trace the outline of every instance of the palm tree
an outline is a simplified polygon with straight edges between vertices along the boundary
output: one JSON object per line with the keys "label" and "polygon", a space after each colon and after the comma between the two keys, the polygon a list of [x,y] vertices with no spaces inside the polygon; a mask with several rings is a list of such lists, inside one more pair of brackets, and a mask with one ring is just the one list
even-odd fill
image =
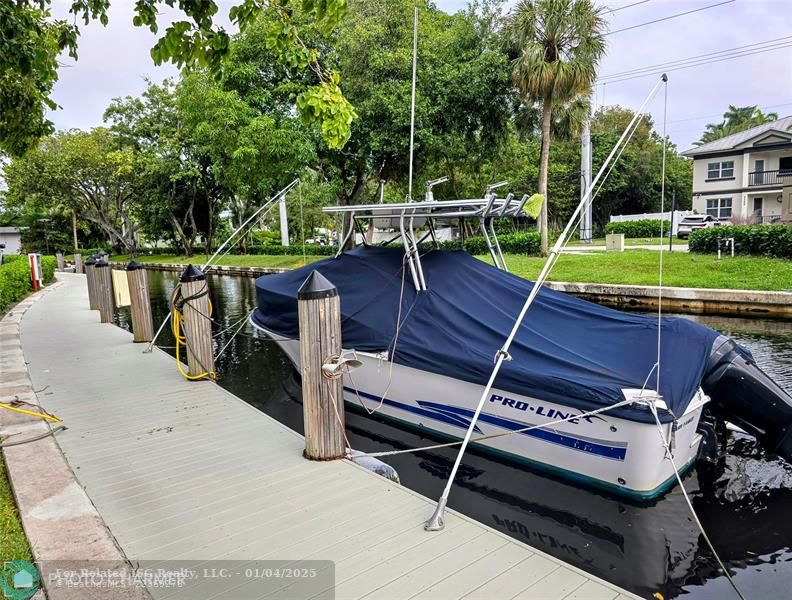
{"label": "palm tree", "polygon": [[704,133],[698,142],[693,142],[696,146],[714,141],[721,138],[728,136],[765,123],[774,121],[779,118],[778,113],[773,112],[765,113],[757,106],[738,107],[733,105],[729,105],[728,109],[723,115],[724,119],[721,123],[715,124],[706,124]]}
{"label": "palm tree", "polygon": [[512,64],[512,81],[530,101],[542,103],[542,147],[539,174],[539,191],[545,198],[540,216],[542,254],[546,255],[548,246],[547,213],[548,208],[547,185],[551,126],[554,106],[568,105],[581,97],[588,97],[596,76],[596,67],[605,49],[603,7],[595,7],[592,0],[521,0],[509,15],[505,29],[508,42],[517,55]]}

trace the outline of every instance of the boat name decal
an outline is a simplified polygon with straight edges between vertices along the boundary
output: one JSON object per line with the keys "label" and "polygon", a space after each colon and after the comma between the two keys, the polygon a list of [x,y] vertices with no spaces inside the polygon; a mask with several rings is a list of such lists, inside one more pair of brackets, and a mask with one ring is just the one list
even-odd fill
{"label": "boat name decal", "polygon": [[[503,406],[507,406],[525,412],[532,412],[539,416],[544,416],[550,419],[567,419],[577,413],[566,413],[540,405],[533,405],[527,402],[510,398],[497,394],[492,394],[489,402],[499,403]],[[593,419],[597,419],[606,422],[607,420],[597,415],[591,416],[582,416],[581,418],[589,423],[593,423]],[[579,424],[580,419],[574,417],[567,422],[574,424]]]}

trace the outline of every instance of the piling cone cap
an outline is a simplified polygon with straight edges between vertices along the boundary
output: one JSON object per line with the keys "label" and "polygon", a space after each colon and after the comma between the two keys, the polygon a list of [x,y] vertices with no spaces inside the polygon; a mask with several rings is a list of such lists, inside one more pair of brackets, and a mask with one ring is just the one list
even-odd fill
{"label": "piling cone cap", "polygon": [[191,264],[189,264],[182,273],[180,277],[180,282],[184,283],[188,282],[204,280],[206,279],[206,275],[199,269]]}
{"label": "piling cone cap", "polygon": [[103,258],[99,258],[95,263],[94,266],[95,268],[100,267],[109,267],[109,263]]}
{"label": "piling cone cap", "polygon": [[131,271],[143,269],[145,268],[144,265],[138,262],[133,260],[128,263],[126,267],[126,271]]}
{"label": "piling cone cap", "polygon": [[298,290],[297,296],[298,300],[319,299],[333,297],[338,295],[338,290],[334,285],[317,270],[313,270]]}
{"label": "piling cone cap", "polygon": [[88,258],[85,262],[85,265],[88,266],[94,266],[97,261],[97,259],[92,254],[92,256]]}

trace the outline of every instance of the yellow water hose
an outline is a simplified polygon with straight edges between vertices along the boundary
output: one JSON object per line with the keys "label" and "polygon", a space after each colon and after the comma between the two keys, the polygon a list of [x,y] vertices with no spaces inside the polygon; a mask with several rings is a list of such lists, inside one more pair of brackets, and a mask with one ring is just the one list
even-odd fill
{"label": "yellow water hose", "polygon": [[11,411],[23,414],[37,417],[57,423],[61,423],[62,420],[52,415],[45,413],[28,410],[12,406],[6,403],[0,403],[0,407]]}
{"label": "yellow water hose", "polygon": [[[172,330],[176,343],[175,349],[176,355],[176,364],[179,372],[186,380],[197,380],[209,377],[216,379],[216,371],[208,371],[195,375],[191,375],[184,371],[182,363],[180,359],[180,349],[182,346],[187,347],[187,340],[185,336],[181,334],[181,324],[183,317],[182,311],[177,305],[175,299],[179,291],[179,287],[174,292],[171,303],[172,307]],[[211,318],[213,310],[211,300],[209,300],[209,314],[207,318]]]}

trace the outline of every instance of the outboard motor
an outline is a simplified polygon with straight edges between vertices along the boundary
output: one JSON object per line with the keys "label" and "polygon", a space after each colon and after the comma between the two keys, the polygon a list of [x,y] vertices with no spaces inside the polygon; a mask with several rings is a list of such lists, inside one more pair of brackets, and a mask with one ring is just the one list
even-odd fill
{"label": "outboard motor", "polygon": [[711,409],[756,437],[768,451],[777,454],[787,461],[792,463],[792,398],[758,367],[750,352],[731,339],[721,335],[714,341],[701,385],[702,389],[711,399]]}

